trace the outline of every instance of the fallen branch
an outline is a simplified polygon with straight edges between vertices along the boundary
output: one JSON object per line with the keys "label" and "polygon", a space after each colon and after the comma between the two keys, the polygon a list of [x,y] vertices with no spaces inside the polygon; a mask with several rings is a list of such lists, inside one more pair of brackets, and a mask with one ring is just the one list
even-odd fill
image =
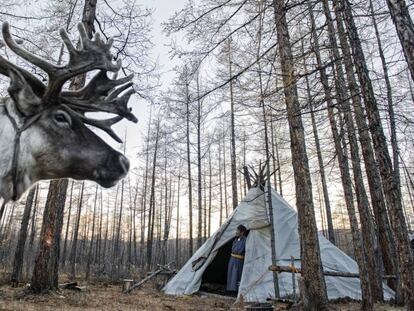
{"label": "fallen branch", "polygon": [[170,264],[164,265],[166,266],[158,265],[159,269],[149,274],[149,275],[139,282],[129,287],[127,287],[124,291],[123,289],[123,293],[129,293],[133,290],[138,288],[151,279],[155,277],[160,274],[166,274],[170,275],[174,273],[175,273],[175,271],[170,269],[169,265],[172,263],[168,263]]}
{"label": "fallen branch", "polygon": [[64,283],[59,285],[60,290],[61,289],[64,289],[80,291],[86,291],[86,287],[84,286],[78,286],[78,283],[76,282],[70,282],[68,283]]}
{"label": "fallen branch", "polygon": [[64,283],[59,285],[59,288],[62,289],[69,289],[74,287],[78,285],[78,283],[76,282],[71,282],[67,283]]}

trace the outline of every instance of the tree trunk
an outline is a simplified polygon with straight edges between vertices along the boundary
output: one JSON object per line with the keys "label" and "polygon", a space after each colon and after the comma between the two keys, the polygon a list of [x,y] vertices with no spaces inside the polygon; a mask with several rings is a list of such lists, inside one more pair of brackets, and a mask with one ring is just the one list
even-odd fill
{"label": "tree trunk", "polygon": [[[332,96],[326,71],[322,62],[320,53],[319,40],[316,33],[316,26],[312,7],[309,3],[308,8],[312,26],[312,36],[314,47],[313,49],[316,57],[318,68],[326,99],[328,108],[328,116],[333,136],[335,149],[337,154],[345,200],[348,212],[352,236],[355,257],[360,271],[362,296],[363,307],[368,310],[372,310],[372,298],[365,258],[366,258],[362,247],[362,242],[355,211],[353,194],[352,189],[352,184],[347,157],[346,145],[341,146],[341,136],[338,130],[335,118]],[[332,20],[329,11],[324,0],[324,9],[328,24],[330,36],[330,42],[331,46],[337,43],[335,38],[332,38]]]}
{"label": "tree trunk", "polygon": [[400,41],[401,43],[411,76],[411,77],[414,82],[414,25],[412,20],[410,14],[406,1],[402,0],[387,0],[388,7]]}
{"label": "tree trunk", "polygon": [[27,259],[26,271],[26,275],[29,275],[29,271],[31,271],[31,266],[33,262],[33,258],[32,253],[34,245],[34,242],[37,230],[37,223],[38,213],[37,213],[39,202],[39,194],[40,190],[39,188],[39,184],[37,184],[36,187],[36,191],[34,201],[33,213],[31,219],[30,232],[28,248],[27,253],[31,255]]}
{"label": "tree trunk", "polygon": [[76,276],[76,272],[77,250],[77,246],[79,233],[80,219],[82,206],[84,190],[84,182],[82,182],[79,197],[78,205],[77,214],[75,222],[75,226],[73,232],[72,240],[72,244],[70,256],[70,264],[71,262],[70,271],[70,278],[75,280]]}
{"label": "tree trunk", "polygon": [[92,226],[92,228],[90,242],[90,246],[88,254],[87,263],[85,280],[89,280],[90,274],[90,268],[92,259],[93,249],[94,240],[95,230],[95,226],[96,210],[98,195],[98,185],[96,184],[93,213]]}
{"label": "tree trunk", "polygon": [[219,179],[219,187],[220,191],[219,198],[220,196],[219,205],[220,203],[219,209],[220,207],[219,214],[219,226],[221,226],[223,222],[223,195],[222,176],[222,167],[221,148],[221,136],[218,140],[218,151]]}
{"label": "tree trunk", "polygon": [[227,185],[228,187],[227,180],[227,170],[226,151],[227,153],[226,146],[226,140],[225,133],[223,130],[223,137],[222,135],[223,143],[222,141],[223,153],[223,179],[224,195],[225,215],[225,216],[227,220],[229,215],[228,198],[228,190]]}
{"label": "tree trunk", "polygon": [[301,257],[303,273],[304,287],[308,293],[309,303],[305,308],[308,310],[327,310],[327,298],[325,281],[322,272],[322,267],[312,194],[312,187],[305,142],[305,137],[297,91],[296,76],[294,69],[293,59],[286,17],[286,12],[285,1],[281,0],[273,0],[276,27],[277,33],[279,54],[283,79],[285,98],[290,132],[292,160],[295,181],[296,201],[298,211],[299,231],[301,246]]}
{"label": "tree trunk", "polygon": [[123,212],[124,204],[124,189],[125,183],[124,178],[121,182],[121,188],[120,207],[117,224],[116,227],[116,233],[114,245],[113,256],[113,262],[111,272],[111,279],[115,281],[119,278],[119,273],[121,265],[122,259],[121,252],[121,248],[123,244],[122,242],[123,242],[121,234],[121,229]]}
{"label": "tree trunk", "polygon": [[107,248],[108,244],[109,228],[109,217],[110,211],[109,196],[108,198],[107,207],[107,211],[106,216],[107,214],[106,221],[105,235],[103,248],[102,255],[103,264],[102,266],[103,270],[105,270],[107,258]]}
{"label": "tree trunk", "polygon": [[209,194],[208,213],[208,217],[207,234],[208,239],[211,235],[211,224],[212,206],[212,168],[211,153],[211,149],[209,148],[208,156],[209,166]]}
{"label": "tree trunk", "polygon": [[100,266],[100,265],[102,242],[102,235],[103,215],[103,198],[102,189],[101,187],[100,196],[100,202],[99,221],[99,227],[98,232],[97,243],[95,251],[95,256],[94,260],[99,270]]}
{"label": "tree trunk", "polygon": [[132,208],[133,208],[133,216],[132,214],[133,220],[133,224],[132,222],[133,230],[133,240],[132,240],[134,252],[134,258],[132,262],[133,264],[138,265],[138,253],[137,234],[136,229],[137,225],[136,222],[137,215],[137,210],[138,190],[138,178],[136,183],[134,197]]}
{"label": "tree trunk", "polygon": [[62,256],[61,260],[62,264],[62,267],[65,267],[66,260],[66,256],[68,243],[68,238],[69,230],[71,215],[72,203],[73,193],[74,181],[72,181],[71,184],[71,188],[70,192],[69,203],[68,216],[66,226],[65,238],[64,243]]}
{"label": "tree trunk", "polygon": [[189,257],[191,257],[193,253],[193,219],[192,186],[191,161],[190,144],[190,100],[188,76],[187,66],[185,72],[186,78],[185,76],[186,82],[186,137],[187,159],[188,188],[189,216]]}
{"label": "tree trunk", "polygon": [[[172,192],[171,184],[169,188],[169,182],[167,174],[168,161],[167,158],[167,151],[166,140],[164,140],[164,165],[163,169],[164,173],[164,226],[163,239],[161,249],[161,258],[160,263],[165,266],[168,252],[167,248],[168,248],[167,242],[169,234],[169,218],[170,203],[169,196]],[[160,216],[160,229],[161,227],[161,214]],[[200,228],[199,226],[199,230],[201,230]],[[161,233],[160,236],[161,239]]]}
{"label": "tree trunk", "polygon": [[153,163],[151,181],[151,189],[149,206],[148,225],[147,248],[147,268],[149,269],[151,265],[152,259],[152,253],[154,233],[155,209],[155,186],[157,158],[158,149],[159,133],[159,121],[157,121],[156,126],[156,133],[154,150]]}
{"label": "tree trunk", "polygon": [[[362,251],[366,253],[366,262],[372,298],[372,303],[383,300],[383,292],[381,284],[382,280],[378,279],[379,269],[375,252],[376,243],[374,225],[370,214],[368,199],[363,181],[358,144],[355,133],[354,123],[346,89],[345,76],[343,71],[342,64],[339,60],[341,57],[337,43],[335,34],[335,30],[329,7],[328,0],[323,0],[325,15],[327,19],[330,47],[332,51],[332,55],[331,59],[334,63],[335,75],[334,79],[338,105],[344,114],[344,119],[348,137],[352,162],[352,166],[355,185],[355,191],[360,218],[363,243],[363,247]],[[367,297],[367,304],[369,298]]]}
{"label": "tree trunk", "polygon": [[[278,225],[274,223],[274,213],[272,201],[272,197],[270,165],[270,153],[268,127],[268,123],[267,116],[268,112],[266,108],[262,75],[262,70],[260,58],[261,53],[262,41],[263,14],[260,14],[259,24],[257,36],[257,54],[256,54],[259,88],[259,103],[262,109],[262,114],[264,131],[265,153],[266,165],[265,163],[266,173],[265,177],[267,182],[264,188],[266,201],[268,215],[270,219],[270,235],[271,257],[272,265],[276,265],[277,256],[276,249],[276,232],[275,227]],[[280,298],[279,282],[277,272],[273,270],[273,289],[274,287],[275,298]],[[262,4],[260,1],[257,6],[258,12],[263,12]]]}
{"label": "tree trunk", "polygon": [[36,259],[30,286],[31,290],[35,293],[40,293],[46,291],[58,289],[58,267],[60,234],[62,221],[59,221],[59,216],[62,216],[63,221],[63,211],[65,203],[66,191],[68,183],[67,179],[50,181],[49,191],[43,215],[43,221],[40,238],[40,244],[38,253]]}
{"label": "tree trunk", "polygon": [[275,141],[276,161],[278,169],[277,175],[278,174],[279,193],[283,198],[283,188],[282,179],[281,164],[280,159],[279,144],[277,138],[276,137]]}
{"label": "tree trunk", "polygon": [[345,107],[345,115],[344,117],[347,129],[351,155],[354,180],[357,203],[360,218],[363,243],[364,251],[365,249],[368,274],[370,281],[371,291],[373,302],[383,301],[382,279],[380,277],[380,269],[378,265],[376,248],[377,246],[377,241],[373,221],[370,214],[368,198],[365,189],[361,168],[359,150],[355,134],[355,130],[349,104],[346,99],[343,103]]}
{"label": "tree trunk", "polygon": [[203,213],[203,243],[206,241],[207,237],[207,228],[208,214],[207,195],[207,169],[206,160],[204,157],[204,167],[203,184],[204,192],[203,196],[204,200],[203,205],[204,206]]}
{"label": "tree trunk", "polygon": [[354,22],[350,4],[348,0],[342,1],[345,24],[347,29],[354,58],[355,65],[367,111],[368,118],[376,156],[379,165],[380,173],[382,179],[384,192],[386,198],[390,220],[396,243],[397,252],[397,256],[399,263],[402,285],[405,292],[405,299],[408,309],[414,309],[414,277],[414,262],[410,247],[406,222],[402,206],[401,192],[399,186],[392,168],[392,162],[387,147],[387,143],[382,126],[377,102],[374,93],[371,80],[369,76],[364,53],[362,49],[361,42]]}
{"label": "tree trunk", "polygon": [[[247,169],[246,158],[247,148],[246,143],[247,139],[246,135],[246,131],[244,129],[243,136],[243,171],[246,167]],[[243,196],[241,200],[243,200],[243,197],[245,197],[247,193],[248,187],[247,183],[246,182],[246,178],[244,177],[244,173],[242,174],[243,184]],[[273,130],[272,133],[272,144],[274,144],[274,142],[273,137],[274,139]],[[275,184],[275,190],[277,190],[276,185],[276,181]],[[276,176],[276,173],[273,175]],[[275,167],[277,167],[276,164]],[[274,159],[274,156],[273,157]],[[275,170],[276,172],[276,169]]]}
{"label": "tree trunk", "polygon": [[177,211],[176,218],[177,216],[176,223],[176,251],[175,249],[176,253],[176,267],[180,267],[180,256],[179,258],[180,250],[179,246],[180,240],[180,187],[181,177],[181,173],[180,171],[178,176],[177,195],[177,205],[176,207]]}
{"label": "tree trunk", "polygon": [[[233,209],[237,208],[238,203],[237,184],[237,171],[236,162],[235,131],[235,119],[234,100],[233,81],[231,79],[229,85],[230,89],[230,103],[231,109],[230,113],[231,121],[230,125],[231,135],[231,146],[230,150],[231,158],[231,167],[232,189],[232,199]],[[229,74],[229,78],[232,79],[233,74],[232,71],[232,59],[231,38],[228,41],[228,56]]]}
{"label": "tree trunk", "polygon": [[202,244],[202,231],[203,215],[202,192],[202,166],[201,159],[202,161],[201,154],[201,108],[202,110],[200,95],[199,78],[199,74],[198,72],[196,77],[197,95],[197,99],[198,97],[197,104],[197,157],[198,179],[198,221],[197,244],[197,248],[200,248]]}
{"label": "tree trunk", "polygon": [[11,282],[13,286],[17,286],[20,279],[23,266],[24,251],[27,237],[28,230],[28,226],[35,195],[36,187],[32,187],[27,196],[24,211],[22,217],[20,229],[16,248],[15,253],[13,264],[13,269],[11,277]]}
{"label": "tree trunk", "polygon": [[136,204],[133,203],[132,198],[132,193],[131,179],[129,175],[128,178],[128,182],[129,204],[129,220],[128,227],[129,225],[128,232],[128,263],[127,261],[128,271],[132,270],[131,269],[131,265],[133,264],[133,250],[134,244],[133,244],[135,232],[135,208]]}
{"label": "tree trunk", "polygon": [[150,136],[152,117],[152,110],[150,110],[150,114],[148,124],[148,128],[146,140],[145,155],[146,158],[145,163],[145,171],[143,185],[141,203],[141,225],[140,252],[140,256],[141,260],[140,261],[141,265],[143,265],[144,259],[144,255],[145,233],[146,216],[147,208],[147,195],[148,181],[149,165],[150,161],[149,156],[149,150]]}
{"label": "tree trunk", "polygon": [[[270,138],[271,147],[270,145],[272,163],[273,183],[273,187],[276,191],[277,189],[277,173],[278,168],[276,164],[275,147],[275,137],[274,122],[272,113],[270,113],[270,121],[269,119],[270,127],[270,134],[271,140]],[[247,163],[243,163],[243,168],[246,164]]]}
{"label": "tree trunk", "polygon": [[[360,95],[360,89],[354,74],[354,66],[349,45],[344,28],[341,15],[338,10],[338,6],[334,3],[334,9],[336,13],[337,28],[341,45],[348,83],[355,115],[355,120],[357,125],[362,154],[363,156],[369,187],[371,200],[378,233],[379,240],[385,273],[398,275],[398,268],[395,260],[396,256],[395,243],[391,231],[382,188],[381,179],[378,168],[377,162],[375,158],[364,110]],[[398,292],[397,287],[396,280],[389,280],[388,283],[392,288]],[[402,295],[397,295],[397,299]]]}
{"label": "tree trunk", "polygon": [[[393,154],[393,167],[395,176],[400,188],[400,179],[399,158],[399,154],[397,137],[396,124],[394,109],[394,105],[393,101],[391,84],[388,72],[388,67],[386,61],[378,28],[374,10],[372,0],[370,0],[370,11],[372,16],[372,20],[377,41],[379,55],[381,60],[382,67],[384,75],[384,80],[386,85],[387,97],[388,111],[390,126],[391,138],[391,142]],[[412,34],[414,37],[414,32]]]}
{"label": "tree trunk", "polygon": [[[312,99],[310,91],[310,86],[309,82],[308,75],[306,75],[306,81],[307,93],[310,109],[312,126],[314,137],[317,155],[319,167],[319,171],[321,179],[324,201],[327,220],[328,234],[328,238],[331,243],[336,244],[335,241],[331,210],[330,201],[327,185],[324,165],[322,155],[318,131],[315,118],[315,113],[313,109],[313,104],[311,101]],[[305,69],[306,73],[308,71]]]}
{"label": "tree trunk", "polygon": [[114,209],[114,210],[112,214],[112,218],[111,235],[110,241],[108,241],[108,246],[109,258],[108,258],[111,263],[111,272],[112,274],[112,269],[114,262],[114,256],[115,242],[116,236],[117,210],[119,198],[119,194],[120,184],[118,184],[116,191],[114,205],[113,203]]}

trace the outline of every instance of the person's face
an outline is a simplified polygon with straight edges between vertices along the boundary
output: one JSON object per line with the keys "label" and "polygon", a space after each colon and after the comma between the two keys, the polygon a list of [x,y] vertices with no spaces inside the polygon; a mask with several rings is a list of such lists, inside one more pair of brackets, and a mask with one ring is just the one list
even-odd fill
{"label": "person's face", "polygon": [[241,237],[243,234],[239,229],[236,229],[236,237]]}

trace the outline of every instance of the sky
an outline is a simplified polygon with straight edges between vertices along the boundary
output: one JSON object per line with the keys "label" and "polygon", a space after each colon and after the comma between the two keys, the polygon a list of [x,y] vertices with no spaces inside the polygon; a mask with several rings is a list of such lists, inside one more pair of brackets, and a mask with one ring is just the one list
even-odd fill
{"label": "sky", "polygon": [[[153,10],[153,28],[151,36],[154,47],[152,51],[153,58],[158,60],[159,70],[161,73],[161,78],[162,88],[166,88],[174,76],[172,70],[176,64],[176,60],[171,60],[169,54],[170,49],[168,45],[170,40],[163,32],[162,27],[162,23],[167,21],[174,12],[183,8],[187,0],[141,0],[142,5]],[[148,102],[141,100],[136,96],[130,100],[130,105],[139,121],[136,125],[125,120],[121,121],[115,128],[120,137],[124,137],[125,129],[127,132],[127,155],[133,167],[137,160],[136,155],[143,141],[142,137],[146,130],[146,126],[148,122],[150,106]],[[118,145],[110,143],[115,147]]]}

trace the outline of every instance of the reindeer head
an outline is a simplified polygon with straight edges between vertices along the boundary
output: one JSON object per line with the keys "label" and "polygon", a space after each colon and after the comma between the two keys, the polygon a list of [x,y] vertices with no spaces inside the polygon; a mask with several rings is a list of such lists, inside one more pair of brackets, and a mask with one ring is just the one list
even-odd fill
{"label": "reindeer head", "polygon": [[[19,152],[14,179],[18,181],[13,191],[19,196],[33,183],[42,179],[70,178],[94,180],[104,187],[110,187],[126,175],[129,168],[129,162],[125,156],[114,150],[85,125],[96,127],[104,131],[117,141],[122,142],[110,127],[124,118],[134,122],[138,121],[126,104],[134,92],[131,81],[132,75],[119,79],[109,79],[107,72],[117,73],[121,67],[121,62],[114,63],[111,52],[112,40],[105,42],[97,34],[90,40],[83,25],[79,23],[80,47],[76,49],[63,29],[59,33],[69,53],[69,62],[63,66],[54,65],[24,49],[11,36],[8,23],[4,23],[2,29],[5,43],[14,53],[46,72],[48,76],[47,86],[29,72],[17,66],[0,56],[0,73],[10,77],[9,99],[5,101],[5,109],[17,132],[23,128],[18,144]],[[62,90],[68,80],[94,70],[99,70],[86,86],[79,90]],[[117,116],[105,120],[88,118],[85,114],[89,112],[101,112],[112,113]]]}

